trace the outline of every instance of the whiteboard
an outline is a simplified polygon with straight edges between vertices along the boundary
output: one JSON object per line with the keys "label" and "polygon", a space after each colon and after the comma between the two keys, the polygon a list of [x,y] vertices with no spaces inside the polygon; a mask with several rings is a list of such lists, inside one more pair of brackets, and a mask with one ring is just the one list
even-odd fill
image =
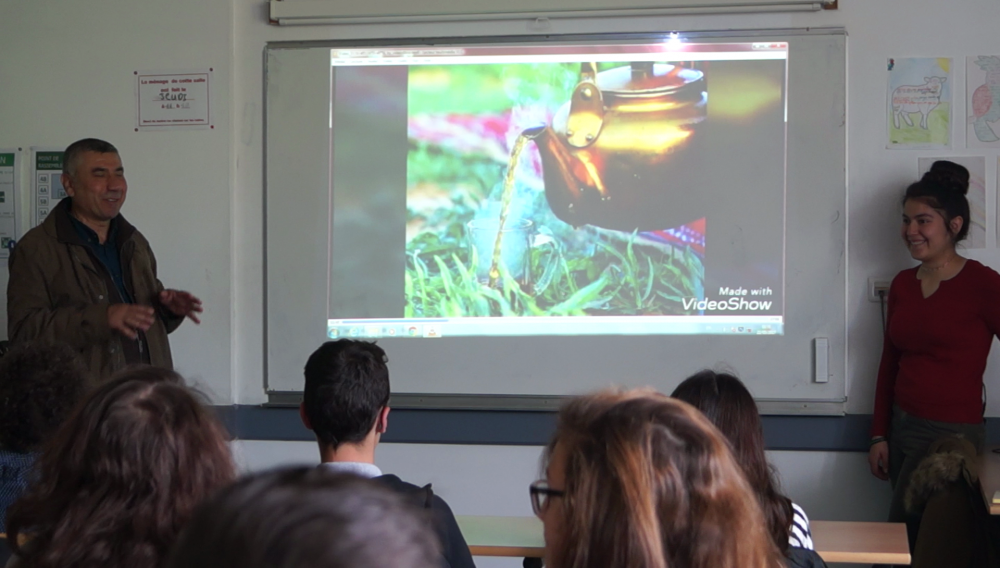
{"label": "whiteboard", "polygon": [[[689,37],[716,41],[720,38],[789,42],[787,85],[787,160],[784,263],[785,325],[783,336],[706,335],[507,337],[457,337],[442,339],[379,338],[389,357],[394,404],[478,408],[548,408],[556,397],[614,385],[652,387],[668,392],[687,376],[705,367],[735,370],[767,410],[784,413],[842,413],[846,390],[846,34],[841,30],[771,30],[752,33],[696,33]],[[331,83],[329,74],[316,71],[329,68],[331,46],[364,46],[360,43],[271,43],[265,51],[265,178],[266,374],[264,387],[273,400],[302,389],[302,369],[307,356],[326,339],[326,319],[317,315],[327,305],[330,220],[330,123],[316,119],[330,114]],[[816,381],[817,345],[825,345],[827,377],[825,382]]]}

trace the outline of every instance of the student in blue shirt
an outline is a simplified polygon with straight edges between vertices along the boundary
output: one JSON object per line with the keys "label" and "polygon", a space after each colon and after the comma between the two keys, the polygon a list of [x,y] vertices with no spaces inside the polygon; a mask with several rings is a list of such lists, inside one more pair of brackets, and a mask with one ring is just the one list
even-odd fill
{"label": "student in blue shirt", "polygon": [[48,344],[33,342],[13,347],[0,361],[0,533],[6,532],[6,510],[24,491],[28,483],[29,474],[41,445],[48,440],[81,399],[88,385],[86,369],[74,351],[64,344]]}

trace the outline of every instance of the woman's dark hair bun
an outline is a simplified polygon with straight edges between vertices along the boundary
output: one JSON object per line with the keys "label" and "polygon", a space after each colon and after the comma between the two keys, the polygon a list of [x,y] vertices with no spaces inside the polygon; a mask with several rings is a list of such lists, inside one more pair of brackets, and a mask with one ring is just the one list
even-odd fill
{"label": "woman's dark hair bun", "polygon": [[931,182],[943,186],[946,190],[957,192],[961,195],[968,194],[970,175],[968,169],[961,165],[954,162],[943,160],[939,160],[934,162],[928,172],[924,174],[922,181]]}

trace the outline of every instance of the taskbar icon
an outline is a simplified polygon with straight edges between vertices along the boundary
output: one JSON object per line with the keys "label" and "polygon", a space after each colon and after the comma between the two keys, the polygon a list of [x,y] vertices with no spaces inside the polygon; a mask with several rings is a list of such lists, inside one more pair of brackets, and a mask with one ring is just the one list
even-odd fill
{"label": "taskbar icon", "polygon": [[442,336],[442,327],[437,324],[411,324],[389,325],[369,324],[347,325],[343,324],[327,326],[327,335],[328,339],[351,338],[364,339],[407,337],[418,338],[438,338]]}

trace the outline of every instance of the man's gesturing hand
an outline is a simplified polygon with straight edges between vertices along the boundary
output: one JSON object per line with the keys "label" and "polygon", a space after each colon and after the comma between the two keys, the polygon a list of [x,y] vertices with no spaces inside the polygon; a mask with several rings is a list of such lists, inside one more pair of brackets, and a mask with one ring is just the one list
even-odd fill
{"label": "man's gesturing hand", "polygon": [[156,321],[153,307],[131,304],[113,304],[108,307],[108,322],[110,327],[127,337],[133,339],[137,338],[138,332],[147,330]]}
{"label": "man's gesturing hand", "polygon": [[200,320],[196,314],[203,312],[202,304],[201,300],[186,291],[167,289],[160,293],[159,299],[162,305],[171,312],[178,316],[185,316],[195,322],[200,324]]}

